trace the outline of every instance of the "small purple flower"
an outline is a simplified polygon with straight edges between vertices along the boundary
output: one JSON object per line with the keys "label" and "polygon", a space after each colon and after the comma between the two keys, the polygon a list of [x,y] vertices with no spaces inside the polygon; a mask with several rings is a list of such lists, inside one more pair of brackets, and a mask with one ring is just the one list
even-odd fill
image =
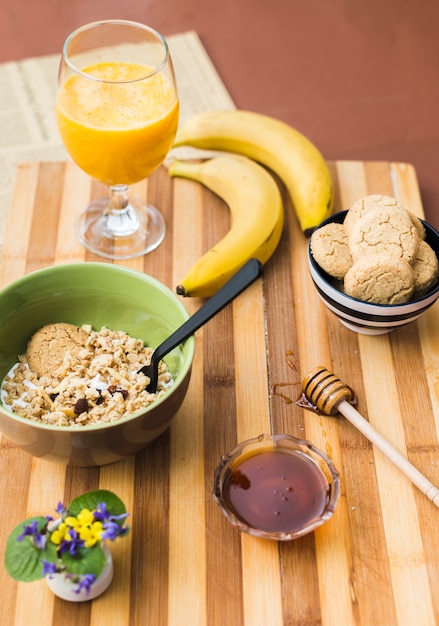
{"label": "small purple flower", "polygon": [[110,515],[107,509],[106,503],[104,502],[98,504],[95,511],[93,513],[94,518],[98,521],[105,522],[108,518],[109,520]]}
{"label": "small purple flower", "polygon": [[87,574],[87,575],[82,576],[77,588],[73,590],[74,592],[79,594],[80,593],[83,588],[88,596],[89,592],[90,594],[90,589],[92,584],[93,584],[97,577],[93,574]]}
{"label": "small purple flower", "polygon": [[34,543],[34,544],[38,549],[44,550],[46,546],[47,539],[46,535],[36,532],[33,537]]}
{"label": "small purple flower", "polygon": [[120,533],[120,529],[117,523],[113,522],[107,521],[103,526],[104,529],[102,533],[101,538],[103,540],[114,540]]}
{"label": "small purple flower", "polygon": [[42,562],[43,566],[42,571],[43,576],[47,576],[52,577],[56,572],[56,564],[45,560],[43,558]]}
{"label": "small purple flower", "polygon": [[102,522],[103,527],[102,540],[114,540],[119,536],[124,536],[129,531],[128,527],[121,527],[116,521],[127,519],[128,513],[125,513],[117,515],[113,515],[108,511],[105,501],[97,505],[96,509],[93,513],[95,519]]}
{"label": "small purple flower", "polygon": [[103,523],[103,531],[101,537],[102,540],[114,540],[118,537],[122,537],[129,533],[129,527],[125,526],[121,527],[116,522],[110,521],[106,521],[108,522]]}
{"label": "small purple flower", "polygon": [[59,553],[62,554],[68,552],[72,555],[75,555],[76,551],[80,548],[84,547],[85,541],[78,538],[78,533],[73,529],[69,529],[69,535],[73,538],[70,540],[63,539],[59,547]]}
{"label": "small purple flower", "polygon": [[46,542],[47,540],[46,536],[38,531],[38,521],[34,520],[29,524],[23,526],[23,532],[17,537],[17,541],[21,542],[27,536],[31,537],[36,548],[44,550],[46,546]]}
{"label": "small purple flower", "polygon": [[25,525],[23,527],[23,533],[18,536],[17,537],[17,541],[23,541],[23,540],[25,536],[29,536],[34,537],[38,532],[38,522],[35,520],[30,523],[31,524]]}
{"label": "small purple flower", "polygon": [[125,519],[128,515],[128,513],[124,513],[119,515],[112,515],[108,510],[105,502],[98,504],[95,511],[93,513],[95,519],[104,523],[106,521],[112,521]]}
{"label": "small purple flower", "polygon": [[60,515],[61,515],[66,512],[66,509],[61,501],[59,501],[55,509],[56,513],[57,513]]}
{"label": "small purple flower", "polygon": [[119,527],[119,536],[122,537],[126,536],[129,532],[130,530],[129,526],[122,526],[124,527]]}

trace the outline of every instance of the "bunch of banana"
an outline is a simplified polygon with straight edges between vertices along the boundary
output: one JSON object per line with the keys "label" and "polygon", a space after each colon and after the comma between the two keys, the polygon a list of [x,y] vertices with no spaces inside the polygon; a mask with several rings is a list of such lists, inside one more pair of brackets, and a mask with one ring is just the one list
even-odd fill
{"label": "bunch of banana", "polygon": [[274,252],[281,237],[284,221],[282,200],[278,186],[271,175],[260,165],[244,156],[227,154],[199,163],[175,160],[169,167],[170,176],[188,178],[200,182],[223,199],[229,206],[231,213],[231,228],[222,240],[200,258],[192,267],[177,289],[178,295],[197,297],[211,297],[246,261],[254,257],[264,264]]}
{"label": "bunch of banana", "polygon": [[266,166],[278,175],[285,185],[291,198],[302,231],[308,237],[319,223],[331,214],[333,203],[333,186],[331,176],[326,163],[317,147],[306,137],[294,128],[274,118],[258,113],[240,110],[210,111],[194,115],[185,122],[177,134],[174,146],[187,145],[204,149],[225,151],[244,155]]}

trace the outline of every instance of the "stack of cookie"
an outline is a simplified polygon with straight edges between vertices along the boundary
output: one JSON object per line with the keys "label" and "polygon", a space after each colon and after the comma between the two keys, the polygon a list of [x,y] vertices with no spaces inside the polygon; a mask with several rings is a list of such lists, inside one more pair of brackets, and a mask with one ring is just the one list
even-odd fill
{"label": "stack of cookie", "polygon": [[337,286],[349,296],[371,303],[382,304],[401,304],[420,297],[429,291],[437,282],[439,274],[439,266],[437,256],[425,239],[426,234],[422,222],[393,197],[379,195],[370,195],[359,200],[349,209],[343,223],[329,223],[316,230],[311,237],[311,253],[320,267],[337,281]]}

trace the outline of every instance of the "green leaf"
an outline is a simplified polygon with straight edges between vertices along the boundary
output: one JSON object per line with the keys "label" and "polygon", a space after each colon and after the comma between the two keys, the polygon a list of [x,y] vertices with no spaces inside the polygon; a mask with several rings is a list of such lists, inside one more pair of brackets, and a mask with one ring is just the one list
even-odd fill
{"label": "green leaf", "polygon": [[68,552],[64,553],[61,558],[62,562],[66,566],[69,573],[79,575],[92,574],[99,575],[103,569],[106,561],[106,558],[103,550],[98,544],[91,548],[80,548],[76,550],[75,555],[72,555]]}
{"label": "green leaf", "polygon": [[126,507],[120,498],[112,492],[107,490],[96,490],[82,495],[74,499],[70,504],[68,508],[70,514],[74,516],[78,515],[83,508],[88,509],[91,511],[95,510],[98,504],[104,502],[106,503],[108,511],[113,515],[118,515],[126,513]]}
{"label": "green leaf", "polygon": [[56,562],[56,547],[48,540],[45,550],[35,547],[31,536],[25,536],[21,542],[16,538],[24,532],[24,526],[28,525],[34,521],[38,521],[38,532],[40,532],[48,525],[47,517],[36,516],[23,521],[12,531],[7,540],[5,554],[5,566],[9,575],[15,579],[21,581],[32,581],[37,580],[43,577],[42,570],[42,559],[53,562]]}

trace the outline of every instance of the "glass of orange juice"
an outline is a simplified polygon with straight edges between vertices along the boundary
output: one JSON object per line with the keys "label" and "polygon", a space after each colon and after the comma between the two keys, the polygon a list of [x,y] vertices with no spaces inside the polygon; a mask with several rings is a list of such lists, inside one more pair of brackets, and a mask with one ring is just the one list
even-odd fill
{"label": "glass of orange juice", "polygon": [[179,100],[173,67],[167,42],[161,34],[146,25],[124,20],[105,20],[82,26],[68,36],[64,45],[59,70],[56,112],[58,127],[64,144],[73,161],[91,177],[107,185],[109,190],[108,196],[93,201],[81,214],[76,225],[78,238],[85,247],[97,255],[113,259],[128,259],[148,253],[157,247],[165,236],[166,226],[162,213],[149,203],[131,198],[129,194],[129,186],[146,179],[164,160],[173,143],[179,119]]}

